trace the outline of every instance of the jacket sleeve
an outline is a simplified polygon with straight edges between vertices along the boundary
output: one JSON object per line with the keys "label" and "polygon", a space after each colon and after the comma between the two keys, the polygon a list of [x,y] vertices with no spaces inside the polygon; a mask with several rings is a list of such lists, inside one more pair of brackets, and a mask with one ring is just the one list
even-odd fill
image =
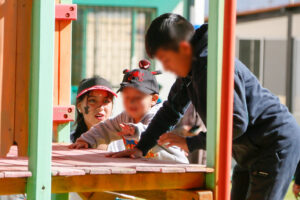
{"label": "jacket sleeve", "polygon": [[295,174],[295,184],[300,185],[300,162],[299,160]]}
{"label": "jacket sleeve", "polygon": [[205,150],[206,148],[206,132],[200,132],[198,135],[190,137],[186,137],[187,147],[188,145],[189,152],[193,152],[194,150],[203,149]]}
{"label": "jacket sleeve", "polygon": [[240,71],[235,71],[234,82],[234,95],[233,116],[233,139],[234,139],[240,136],[245,133],[248,127],[249,118],[248,113],[248,107],[247,107],[245,83],[246,81],[243,73],[239,72]]}
{"label": "jacket sleeve", "polygon": [[82,140],[86,141],[92,148],[96,148],[101,144],[108,144],[113,141],[116,140],[121,139],[121,138],[117,133],[121,131],[121,128],[119,124],[121,123],[123,117],[124,118],[125,117],[123,113],[121,113],[121,114],[113,118],[108,119],[103,122],[101,122],[92,127],[91,129],[83,134],[82,134],[80,138],[78,138],[79,141]]}
{"label": "jacket sleeve", "polygon": [[[244,78],[242,73],[237,70],[235,71],[234,82],[234,96],[233,117],[233,139],[234,139],[240,136],[246,132],[248,125],[248,121],[249,121],[247,105],[246,99],[245,82],[245,78]],[[190,153],[191,152],[197,149],[206,149],[206,132],[202,132],[196,136],[186,138],[187,145],[189,149]]]}
{"label": "jacket sleeve", "polygon": [[176,124],[177,124],[180,119],[184,113],[190,101],[187,93],[187,89],[183,82],[182,78],[178,78],[171,88],[167,101],[165,101],[163,105],[154,117],[145,132],[143,132],[140,140],[136,147],[142,151],[145,156],[149,150],[157,144],[157,140],[159,136],[168,131]]}

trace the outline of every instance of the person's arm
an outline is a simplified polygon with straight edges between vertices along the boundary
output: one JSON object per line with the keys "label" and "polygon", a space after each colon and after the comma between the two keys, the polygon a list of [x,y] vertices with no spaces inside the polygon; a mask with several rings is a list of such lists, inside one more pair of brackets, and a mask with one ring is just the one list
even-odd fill
{"label": "person's arm", "polygon": [[190,101],[187,93],[187,89],[182,80],[182,79],[178,78],[171,88],[168,98],[168,100],[164,102],[163,106],[157,113],[152,120],[145,132],[143,132],[140,140],[136,147],[143,152],[143,155],[146,155],[149,150],[156,145],[158,138],[164,133],[170,130],[171,127],[177,123],[184,113]]}
{"label": "person's arm", "polygon": [[297,168],[295,174],[295,184],[299,185],[300,187],[300,160],[297,166]]}
{"label": "person's arm", "polygon": [[133,133],[126,135],[124,135],[124,138],[128,140],[132,140],[139,141],[142,133],[145,131],[155,115],[162,106],[162,104],[160,103],[152,107],[151,109],[143,118],[139,123],[127,123],[125,124],[133,128]]}
{"label": "person's arm", "polygon": [[[248,112],[246,98],[245,83],[245,79],[242,74],[237,71],[235,71],[234,82],[234,91],[233,122],[233,139],[234,139],[240,136],[246,132],[248,125]],[[187,145],[190,152],[191,152],[197,149],[206,149],[206,132],[200,132],[198,135],[186,138]]]}
{"label": "person's arm", "polygon": [[123,112],[117,116],[113,118],[111,118],[99,123],[94,126],[88,131],[86,133],[82,134],[80,138],[78,138],[78,141],[82,141],[82,140],[88,143],[90,147],[95,148],[99,145],[102,144],[108,144],[113,141],[116,140],[121,139],[121,138],[117,133],[121,131],[120,122],[121,124],[122,118],[126,117]]}
{"label": "person's arm", "polygon": [[233,139],[237,138],[245,133],[248,127],[249,118],[246,97],[245,82],[245,78],[241,72],[240,74],[237,70],[235,73],[234,80],[234,94],[233,115]]}

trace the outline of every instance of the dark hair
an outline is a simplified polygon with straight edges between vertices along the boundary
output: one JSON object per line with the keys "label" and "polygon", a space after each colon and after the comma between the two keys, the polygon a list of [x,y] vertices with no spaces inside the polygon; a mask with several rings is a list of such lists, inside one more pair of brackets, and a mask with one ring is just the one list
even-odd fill
{"label": "dark hair", "polygon": [[[77,107],[78,103],[79,103],[90,93],[88,92],[81,96],[76,99],[76,107],[77,115],[76,120],[73,126],[76,126],[75,130],[72,134],[71,136],[71,140],[74,144],[78,138],[84,133],[87,131],[88,131],[88,129],[85,123],[83,114],[79,112]],[[81,83],[83,81],[82,79]]]}
{"label": "dark hair", "polygon": [[147,54],[152,59],[156,52],[160,48],[178,50],[179,43],[182,41],[190,41],[190,40],[194,34],[194,28],[190,22],[189,22],[183,17],[177,14],[167,13],[160,16],[153,20],[147,31],[145,38],[145,45]]}
{"label": "dark hair", "polygon": [[[77,105],[84,100],[85,96],[88,96],[90,92],[87,92],[80,96],[76,99],[76,106],[77,116],[75,122],[73,126],[76,126],[75,130],[71,135],[71,140],[74,144],[78,138],[84,133],[89,130],[85,123],[83,114],[78,111]],[[79,87],[88,80],[90,79],[84,79],[79,83]],[[113,94],[109,93],[113,101]],[[94,76],[93,78],[89,78],[91,79],[98,78],[98,76]]]}

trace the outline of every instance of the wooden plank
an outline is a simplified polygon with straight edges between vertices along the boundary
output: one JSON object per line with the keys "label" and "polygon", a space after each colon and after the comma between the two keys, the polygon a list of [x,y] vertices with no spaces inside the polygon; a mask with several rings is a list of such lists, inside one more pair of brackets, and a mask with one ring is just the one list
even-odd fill
{"label": "wooden plank", "polygon": [[[118,192],[121,193],[125,193],[126,195],[130,195],[136,197],[134,198],[140,199],[155,200],[166,200],[167,196],[166,198],[167,191],[163,190],[153,190],[149,191],[134,191]],[[175,199],[177,199],[176,197]]]}
{"label": "wooden plank", "polygon": [[52,193],[79,192],[87,192],[110,191],[117,191],[140,190],[151,190],[182,189],[202,188],[205,184],[204,183],[205,176],[204,173],[167,173],[163,174],[159,173],[140,173],[136,174],[124,174],[96,175],[74,176],[67,177],[57,176],[52,178]]}
{"label": "wooden plank", "polygon": [[[103,192],[91,193],[90,197],[87,199],[92,200],[100,200],[98,199],[105,200],[119,199],[123,199],[130,200],[128,199],[137,200],[146,200],[146,199],[135,196],[130,194],[119,192],[112,192],[107,191]],[[157,196],[157,195],[151,192],[153,195]],[[158,200],[157,197],[156,200]]]}
{"label": "wooden plank", "polygon": [[53,167],[52,168],[52,175],[59,176],[77,176],[84,175],[86,174],[84,170],[80,169],[69,168]]}
{"label": "wooden plank", "polygon": [[32,173],[28,171],[5,171],[3,172],[4,174],[4,178],[16,178],[21,177],[19,178],[27,177],[31,177],[32,175]]}
{"label": "wooden plank", "polygon": [[54,34],[55,26],[54,22],[55,10],[54,0],[37,0],[33,2],[32,27],[32,39],[31,59],[30,106],[30,115],[31,119],[29,125],[29,132],[30,136],[29,143],[29,169],[32,173],[32,177],[28,178],[27,191],[28,199],[50,200],[51,196],[51,153],[52,131],[53,92],[54,40]]}
{"label": "wooden plank", "polygon": [[15,131],[14,135],[15,141],[18,145],[18,156],[26,156],[28,149],[28,134],[29,112],[29,92],[30,70],[30,63],[31,53],[29,50],[31,47],[31,29],[28,27],[31,27],[32,1],[33,0],[18,0],[17,35],[16,74],[15,111]]}
{"label": "wooden plank", "polygon": [[26,182],[26,178],[3,178],[5,179],[0,179],[0,186],[1,190],[0,191],[0,195],[20,194],[24,194],[25,192]]}
{"label": "wooden plank", "polygon": [[177,199],[192,200],[213,200],[213,195],[212,191],[203,191],[183,190],[168,190],[167,192],[166,199],[169,200]]}
{"label": "wooden plank", "polygon": [[17,0],[5,0],[1,2],[0,11],[0,155],[4,157],[13,143],[14,135],[14,111],[15,103],[14,105],[15,97],[15,77],[16,55],[16,47],[17,11]]}

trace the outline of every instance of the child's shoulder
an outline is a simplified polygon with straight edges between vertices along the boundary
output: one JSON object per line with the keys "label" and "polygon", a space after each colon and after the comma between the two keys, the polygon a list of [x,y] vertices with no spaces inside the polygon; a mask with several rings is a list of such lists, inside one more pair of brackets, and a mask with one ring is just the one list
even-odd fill
{"label": "child's shoulder", "polygon": [[153,106],[152,107],[146,114],[145,117],[148,116],[149,117],[153,117],[158,111],[161,107],[162,107],[163,103],[158,103]]}

